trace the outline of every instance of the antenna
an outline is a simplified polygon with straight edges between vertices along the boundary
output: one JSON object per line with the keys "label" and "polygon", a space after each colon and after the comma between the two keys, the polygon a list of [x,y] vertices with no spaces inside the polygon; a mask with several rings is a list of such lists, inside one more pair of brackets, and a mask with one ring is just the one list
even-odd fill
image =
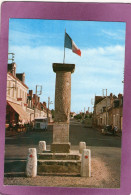
{"label": "antenna", "polygon": [[8,53],[8,57],[11,55],[11,58],[7,58],[9,59],[7,60],[11,60],[13,64],[15,56],[15,54],[13,53]]}

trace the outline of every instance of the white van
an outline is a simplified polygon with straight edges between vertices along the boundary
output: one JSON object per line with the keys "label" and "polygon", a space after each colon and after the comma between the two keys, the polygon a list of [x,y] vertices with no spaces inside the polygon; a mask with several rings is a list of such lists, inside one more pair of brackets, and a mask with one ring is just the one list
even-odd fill
{"label": "white van", "polygon": [[35,118],[34,125],[34,129],[38,129],[41,130],[39,129],[47,130],[48,122],[48,121],[47,117],[38,117],[40,118]]}

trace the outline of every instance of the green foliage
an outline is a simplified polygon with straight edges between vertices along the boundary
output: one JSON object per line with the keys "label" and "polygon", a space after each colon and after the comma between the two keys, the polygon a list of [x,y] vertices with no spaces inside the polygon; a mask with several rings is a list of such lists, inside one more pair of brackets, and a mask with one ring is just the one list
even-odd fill
{"label": "green foliage", "polygon": [[75,119],[82,119],[82,115],[80,114],[76,114],[78,115],[74,116]]}
{"label": "green foliage", "polygon": [[[77,114],[77,115],[73,117],[76,119],[83,119],[92,118],[92,113],[89,113],[84,115],[84,113],[80,113],[82,114]],[[85,117],[84,118],[84,116],[85,116]]]}

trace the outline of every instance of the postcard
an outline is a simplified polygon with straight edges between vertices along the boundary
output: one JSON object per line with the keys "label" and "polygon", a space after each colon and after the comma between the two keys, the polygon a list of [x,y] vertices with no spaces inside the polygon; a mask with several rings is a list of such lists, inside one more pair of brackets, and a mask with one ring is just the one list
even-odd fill
{"label": "postcard", "polygon": [[1,10],[1,30],[0,41],[1,63],[0,70],[1,74],[0,89],[1,93],[0,126],[1,141],[0,154],[1,161],[0,180],[0,193],[5,194],[61,194],[110,194],[131,195],[130,180],[131,176],[130,167],[131,158],[130,151],[130,77],[130,66],[131,60],[130,55],[131,45],[130,4],[114,3],[42,2],[3,2]]}

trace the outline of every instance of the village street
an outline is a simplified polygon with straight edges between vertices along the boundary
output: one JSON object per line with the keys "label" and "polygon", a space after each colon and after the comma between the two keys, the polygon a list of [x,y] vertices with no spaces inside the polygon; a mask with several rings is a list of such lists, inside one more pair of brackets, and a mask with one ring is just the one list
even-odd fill
{"label": "village street", "polygon": [[52,126],[49,126],[48,131],[41,132],[36,132],[31,131],[14,136],[10,137],[6,137],[5,154],[5,185],[26,185],[43,186],[47,186],[80,187],[86,187],[109,188],[120,188],[120,172],[121,150],[121,137],[117,136],[111,136],[103,135],[97,130],[92,128],[88,128],[76,120],[72,119],[70,123],[70,134],[71,150],[78,150],[79,146],[79,142],[82,141],[86,142],[87,149],[91,149],[92,161],[92,177],[88,178],[80,177],[80,175],[51,175],[47,174],[40,176],[40,175],[34,178],[26,178],[25,173],[26,160],[28,148],[38,148],[39,141],[46,141],[47,145],[47,149],[50,149],[50,145],[52,142]]}

